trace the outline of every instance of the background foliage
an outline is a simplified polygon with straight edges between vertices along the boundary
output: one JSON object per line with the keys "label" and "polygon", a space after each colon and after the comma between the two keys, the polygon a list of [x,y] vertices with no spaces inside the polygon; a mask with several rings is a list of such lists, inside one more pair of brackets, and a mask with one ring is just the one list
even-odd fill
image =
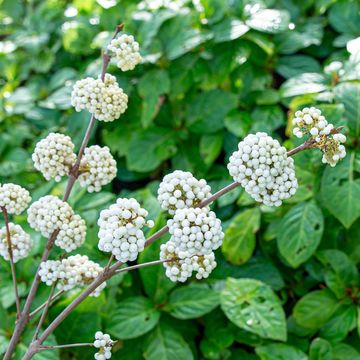
{"label": "background foliage", "polygon": [[[100,298],[87,300],[62,324],[48,343],[91,342],[96,330],[101,329],[121,340],[115,348],[114,359],[131,360],[199,359],[290,360],[360,360],[358,325],[360,241],[360,166],[358,149],[360,128],[360,30],[360,4],[355,0],[266,0],[262,1],[226,0],[169,1],[61,0],[31,1],[2,0],[0,11],[0,94],[0,182],[16,182],[28,188],[35,199],[48,193],[62,195],[65,183],[46,182],[32,167],[31,154],[36,142],[51,130],[68,133],[78,146],[88,120],[87,113],[75,113],[68,102],[72,84],[87,75],[97,76],[100,68],[99,52],[118,23],[125,22],[127,32],[135,34],[142,47],[145,63],[132,72],[121,74],[114,65],[110,69],[129,96],[129,109],[121,119],[110,124],[98,123],[92,142],[110,146],[118,161],[118,178],[101,194],[88,194],[76,187],[70,202],[85,218],[89,227],[87,242],[80,251],[104,265],[107,257],[97,250],[97,218],[99,211],[120,196],[135,196],[148,209],[158,228],[167,221],[156,200],[156,190],[163,175],[175,169],[188,170],[209,180],[214,192],[231,181],[226,169],[227,158],[248,132],[264,131],[281,140],[290,148],[298,144],[294,139],[286,140],[291,131],[289,124],[294,110],[315,103],[334,124],[348,126],[348,157],[334,169],[321,165],[321,152],[311,151],[295,155],[300,186],[296,195],[280,208],[267,208],[254,203],[240,188],[220,199],[214,206],[226,229],[224,245],[217,253],[218,267],[208,281],[190,281],[185,285],[175,285],[166,279],[161,265],[115,277]],[[6,347],[15,320],[15,310],[8,264],[0,260],[0,355]],[[31,233],[35,243],[32,256],[17,265],[22,296],[27,292],[45,241],[26,225],[26,218],[24,214],[15,219]],[[37,359],[90,359],[94,350],[76,349],[60,353],[44,351]],[[160,242],[141,253],[140,262],[158,259]],[[75,293],[63,297],[50,312],[51,319],[72,300]],[[36,306],[45,300],[49,289],[42,284]],[[19,360],[31,333],[24,334],[17,356]]]}

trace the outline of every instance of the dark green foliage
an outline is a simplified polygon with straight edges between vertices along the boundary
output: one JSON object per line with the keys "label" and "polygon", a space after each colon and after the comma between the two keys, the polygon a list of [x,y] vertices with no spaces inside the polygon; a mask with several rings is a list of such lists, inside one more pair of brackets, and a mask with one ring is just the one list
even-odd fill
{"label": "dark green foliage", "polygon": [[[108,258],[97,250],[97,214],[117,197],[134,196],[148,209],[157,229],[165,224],[166,218],[156,200],[157,186],[163,175],[175,169],[188,170],[208,180],[214,192],[231,182],[226,169],[227,159],[248,132],[264,131],[284,142],[289,149],[301,143],[291,136],[291,120],[296,109],[311,105],[319,107],[333,124],[346,126],[348,156],[335,169],[322,165],[320,151],[308,151],[295,155],[296,171],[300,186],[296,195],[278,208],[259,207],[240,187],[219,200],[213,207],[223,222],[226,235],[222,249],[216,252],[218,265],[210,279],[177,286],[166,279],[162,265],[121,274],[109,281],[106,291],[97,299],[88,299],[67,318],[47,343],[91,342],[96,330],[108,331],[117,342],[112,358],[124,360],[183,360],[200,359],[221,360],[360,360],[358,308],[360,299],[358,266],[360,262],[360,185],[359,181],[360,89],[359,2],[355,0],[233,0],[169,1],[174,7],[157,7],[158,1],[58,0],[34,1],[4,0],[0,2],[0,99],[0,182],[15,182],[27,187],[35,200],[48,193],[62,195],[66,183],[46,182],[32,167],[31,154],[36,142],[50,131],[65,132],[79,146],[89,118],[87,112],[75,113],[69,100],[73,82],[86,76],[98,76],[101,64],[99,54],[117,24],[124,21],[126,31],[135,34],[146,61],[132,72],[121,73],[113,63],[109,69],[129,96],[129,109],[120,119],[112,123],[98,123],[90,143],[109,146],[118,163],[118,178],[100,194],[88,194],[76,185],[70,202],[88,223],[88,239],[80,251],[105,266]],[[6,348],[15,318],[15,306],[8,263],[0,259],[0,356]],[[26,226],[26,215],[13,219],[30,232],[35,242],[31,257],[16,264],[22,297],[28,292],[45,240]],[[77,348],[59,352],[43,352],[35,359],[87,359],[93,357],[93,349]],[[139,255],[139,263],[158,259],[160,243],[166,236]],[[63,296],[50,312],[46,325],[73,299],[74,293]],[[16,358],[20,359],[32,335],[30,330],[22,338]],[[40,305],[46,298],[49,290],[42,284],[34,307]]]}

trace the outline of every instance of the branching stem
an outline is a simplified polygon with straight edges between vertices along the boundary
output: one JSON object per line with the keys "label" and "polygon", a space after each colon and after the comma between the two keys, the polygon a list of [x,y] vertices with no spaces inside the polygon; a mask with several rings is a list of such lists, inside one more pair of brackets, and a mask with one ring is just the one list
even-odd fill
{"label": "branching stem", "polygon": [[13,257],[13,252],[12,248],[11,235],[9,225],[9,220],[7,211],[5,207],[2,207],[1,209],[3,213],[6,230],[7,245],[8,251],[9,259],[11,270],[13,285],[14,289],[16,306],[17,312],[17,320],[20,316],[21,311],[20,304],[20,300],[18,290],[17,280],[14,262]]}

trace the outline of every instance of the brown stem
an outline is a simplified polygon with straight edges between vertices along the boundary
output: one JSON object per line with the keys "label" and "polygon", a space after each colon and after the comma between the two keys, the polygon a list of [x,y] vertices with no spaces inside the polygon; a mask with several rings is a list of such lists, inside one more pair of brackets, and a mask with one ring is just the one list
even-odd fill
{"label": "brown stem", "polygon": [[94,344],[92,343],[76,343],[74,344],[54,345],[47,346],[43,346],[39,347],[39,351],[45,350],[60,349],[64,348],[81,347],[94,346]]}
{"label": "brown stem", "polygon": [[51,303],[51,300],[54,294],[55,289],[57,284],[57,280],[52,286],[50,291],[49,296],[45,304],[45,307],[42,313],[36,328],[32,341],[36,340],[40,331],[42,325],[44,321]]}
{"label": "brown stem", "polygon": [[16,306],[17,312],[17,320],[20,316],[21,311],[20,304],[20,300],[18,290],[16,274],[14,262],[13,257],[12,244],[11,239],[11,235],[9,225],[9,220],[7,211],[5,207],[2,207],[1,209],[3,213],[6,230],[7,243],[9,258],[11,270],[13,285],[14,289]]}
{"label": "brown stem", "polygon": [[[31,319],[40,311],[46,306],[47,302],[47,301],[45,302],[29,314],[30,319]],[[55,300],[64,293],[64,290],[61,290],[58,292],[53,296],[52,297],[50,301],[53,302]]]}
{"label": "brown stem", "polygon": [[[16,346],[23,331],[29,320],[30,309],[38,288],[40,282],[40,278],[38,275],[38,268],[23,310],[16,325],[11,339],[3,360],[10,360],[13,353],[14,353]],[[79,174],[79,169],[82,157],[89,140],[96,121],[96,120],[93,114],[90,119],[88,127],[78,154],[76,162],[70,172],[67,186],[62,200],[67,201]],[[42,257],[41,262],[46,261],[53,246],[56,237],[59,231],[55,231],[50,237]],[[104,79],[107,67],[110,61],[110,55],[106,52],[102,56],[103,62],[100,77],[103,81]],[[113,36],[114,39],[124,27],[123,23],[117,26]]]}
{"label": "brown stem", "polygon": [[160,264],[171,261],[175,260],[178,258],[174,258],[172,259],[158,260],[140,264],[138,264],[131,266],[126,267],[115,271],[115,273],[119,273],[133,270],[150,266]]}

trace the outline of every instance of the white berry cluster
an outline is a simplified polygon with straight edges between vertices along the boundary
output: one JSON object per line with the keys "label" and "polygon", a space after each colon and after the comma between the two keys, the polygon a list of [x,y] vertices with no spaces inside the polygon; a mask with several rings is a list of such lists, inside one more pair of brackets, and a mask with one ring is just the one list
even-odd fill
{"label": "white berry cluster", "polygon": [[112,155],[111,156],[110,150],[107,146],[103,147],[96,145],[89,147],[85,149],[83,157],[81,161],[80,170],[79,182],[82,187],[86,187],[89,192],[99,192],[102,186],[104,186],[111,182],[116,176],[117,173],[116,162]]}
{"label": "white berry cluster", "polygon": [[71,168],[74,164],[76,160],[76,156],[74,152],[74,145],[70,137],[59,133],[50,133],[48,136],[37,143],[32,156],[35,168],[42,173],[46,180],[56,179],[55,181],[59,182],[62,176],[68,175]]}
{"label": "white berry cluster", "polygon": [[308,134],[319,139],[320,139],[319,135],[329,135],[334,128],[333,124],[329,124],[325,117],[322,115],[320,110],[313,107],[306,107],[301,110],[297,111],[293,120],[293,123],[295,126],[293,130],[293,133],[296,137],[301,138],[306,134]]}
{"label": "white berry cluster", "polygon": [[142,208],[138,202],[134,199],[118,198],[116,203],[111,205],[108,209],[101,211],[98,223],[100,229],[98,234],[99,238],[98,248],[102,251],[106,252],[110,252],[114,255],[116,259],[122,262],[133,261],[137,258],[139,252],[144,249],[145,239],[142,229],[145,226],[151,227],[154,225],[153,221],[146,221],[145,218],[148,214],[146,210]]}
{"label": "white berry cluster", "polygon": [[158,191],[158,201],[160,202],[162,209],[167,210],[169,214],[174,215],[176,210],[198,206],[203,201],[211,196],[211,189],[204,179],[197,180],[190,172],[186,172],[179,170],[177,170],[165,176],[160,184]]}
{"label": "white berry cluster", "polygon": [[[193,272],[195,271],[197,279],[207,278],[216,266],[215,255],[213,252],[203,255],[196,255],[190,256],[185,253],[180,251],[174,242],[170,240],[166,243],[161,245],[160,252],[160,260],[164,260],[165,274],[172,282],[184,282],[191,277]],[[180,256],[186,256],[183,258]]]}
{"label": "white berry cluster", "polygon": [[[68,291],[77,286],[82,287],[89,285],[91,282],[103,272],[103,268],[99,265],[91,260],[86,256],[82,256],[78,254],[61,260],[49,260],[41,263],[39,273],[42,282],[51,287],[56,281],[58,290]],[[99,296],[101,291],[106,287],[106,283],[104,282],[89,296]]]}
{"label": "white berry cluster", "polygon": [[[9,225],[11,244],[13,259],[14,263],[23,258],[27,257],[30,251],[32,246],[32,242],[29,234],[24,231],[21,226],[11,222],[7,225]],[[9,260],[8,243],[6,227],[0,228],[0,254],[5,260]]]}
{"label": "white berry cluster", "polygon": [[107,73],[103,82],[100,78],[96,79],[90,77],[77,81],[74,86],[71,96],[71,103],[75,108],[76,111],[80,111],[86,109],[95,116],[95,118],[101,121],[110,122],[120,117],[127,109],[128,96],[124,92],[119,86],[115,77]]}
{"label": "white berry cluster", "polygon": [[278,141],[272,138],[265,133],[260,132],[246,136],[238,145],[238,151],[234,152],[230,157],[228,167],[229,172],[233,179],[244,187],[246,192],[250,194],[253,199],[268,206],[280,206],[283,200],[290,198],[296,192],[298,184],[296,179],[293,159],[287,156],[286,149],[280,145]]}
{"label": "white berry cluster", "polygon": [[327,163],[332,167],[336,166],[337,162],[342,159],[346,157],[346,151],[345,146],[341,144],[346,142],[346,136],[340,133],[336,133],[327,137],[324,143],[321,147],[321,149],[323,152],[322,162]]}
{"label": "white berry cluster", "polygon": [[346,156],[346,148],[341,144],[346,142],[346,136],[339,133],[334,133],[334,125],[328,122],[319,109],[312,107],[309,108],[305,107],[305,108],[296,112],[293,121],[294,126],[293,132],[298,138],[302,138],[304,134],[310,135],[316,142],[315,147],[319,148],[323,153],[322,162],[328,164],[333,167],[337,164],[337,162]]}
{"label": "white berry cluster", "polygon": [[86,234],[86,228],[85,221],[78,215],[76,215],[71,207],[68,203],[61,200],[55,196],[47,195],[34,202],[28,209],[28,222],[31,227],[42,234],[44,237],[48,237],[55,231],[59,231],[55,241],[56,245],[68,252],[73,250],[82,245],[85,240]]}
{"label": "white berry cluster", "polygon": [[131,35],[124,34],[112,40],[108,46],[108,50],[112,52],[115,56],[117,62],[117,66],[123,71],[133,70],[137,64],[141,63],[142,58],[139,52],[139,43],[135,41],[134,37]]}
{"label": "white berry cluster", "polygon": [[190,256],[208,254],[215,250],[221,246],[224,233],[222,232],[221,221],[217,218],[215,213],[205,208],[188,208],[177,210],[173,218],[168,220],[167,224],[171,235],[171,240],[176,246],[178,250],[180,258],[185,258]]}
{"label": "white berry cluster", "polygon": [[112,354],[111,355],[111,350],[113,345],[113,341],[111,339],[109,334],[104,334],[100,331],[95,332],[95,340],[93,344],[95,348],[98,348],[99,350],[96,354],[95,352],[94,358],[97,360],[103,360],[110,359]]}
{"label": "white berry cluster", "polygon": [[15,214],[17,215],[24,211],[27,207],[31,200],[29,192],[24,188],[16,184],[9,183],[0,185],[0,208],[5,208],[8,214]]}

